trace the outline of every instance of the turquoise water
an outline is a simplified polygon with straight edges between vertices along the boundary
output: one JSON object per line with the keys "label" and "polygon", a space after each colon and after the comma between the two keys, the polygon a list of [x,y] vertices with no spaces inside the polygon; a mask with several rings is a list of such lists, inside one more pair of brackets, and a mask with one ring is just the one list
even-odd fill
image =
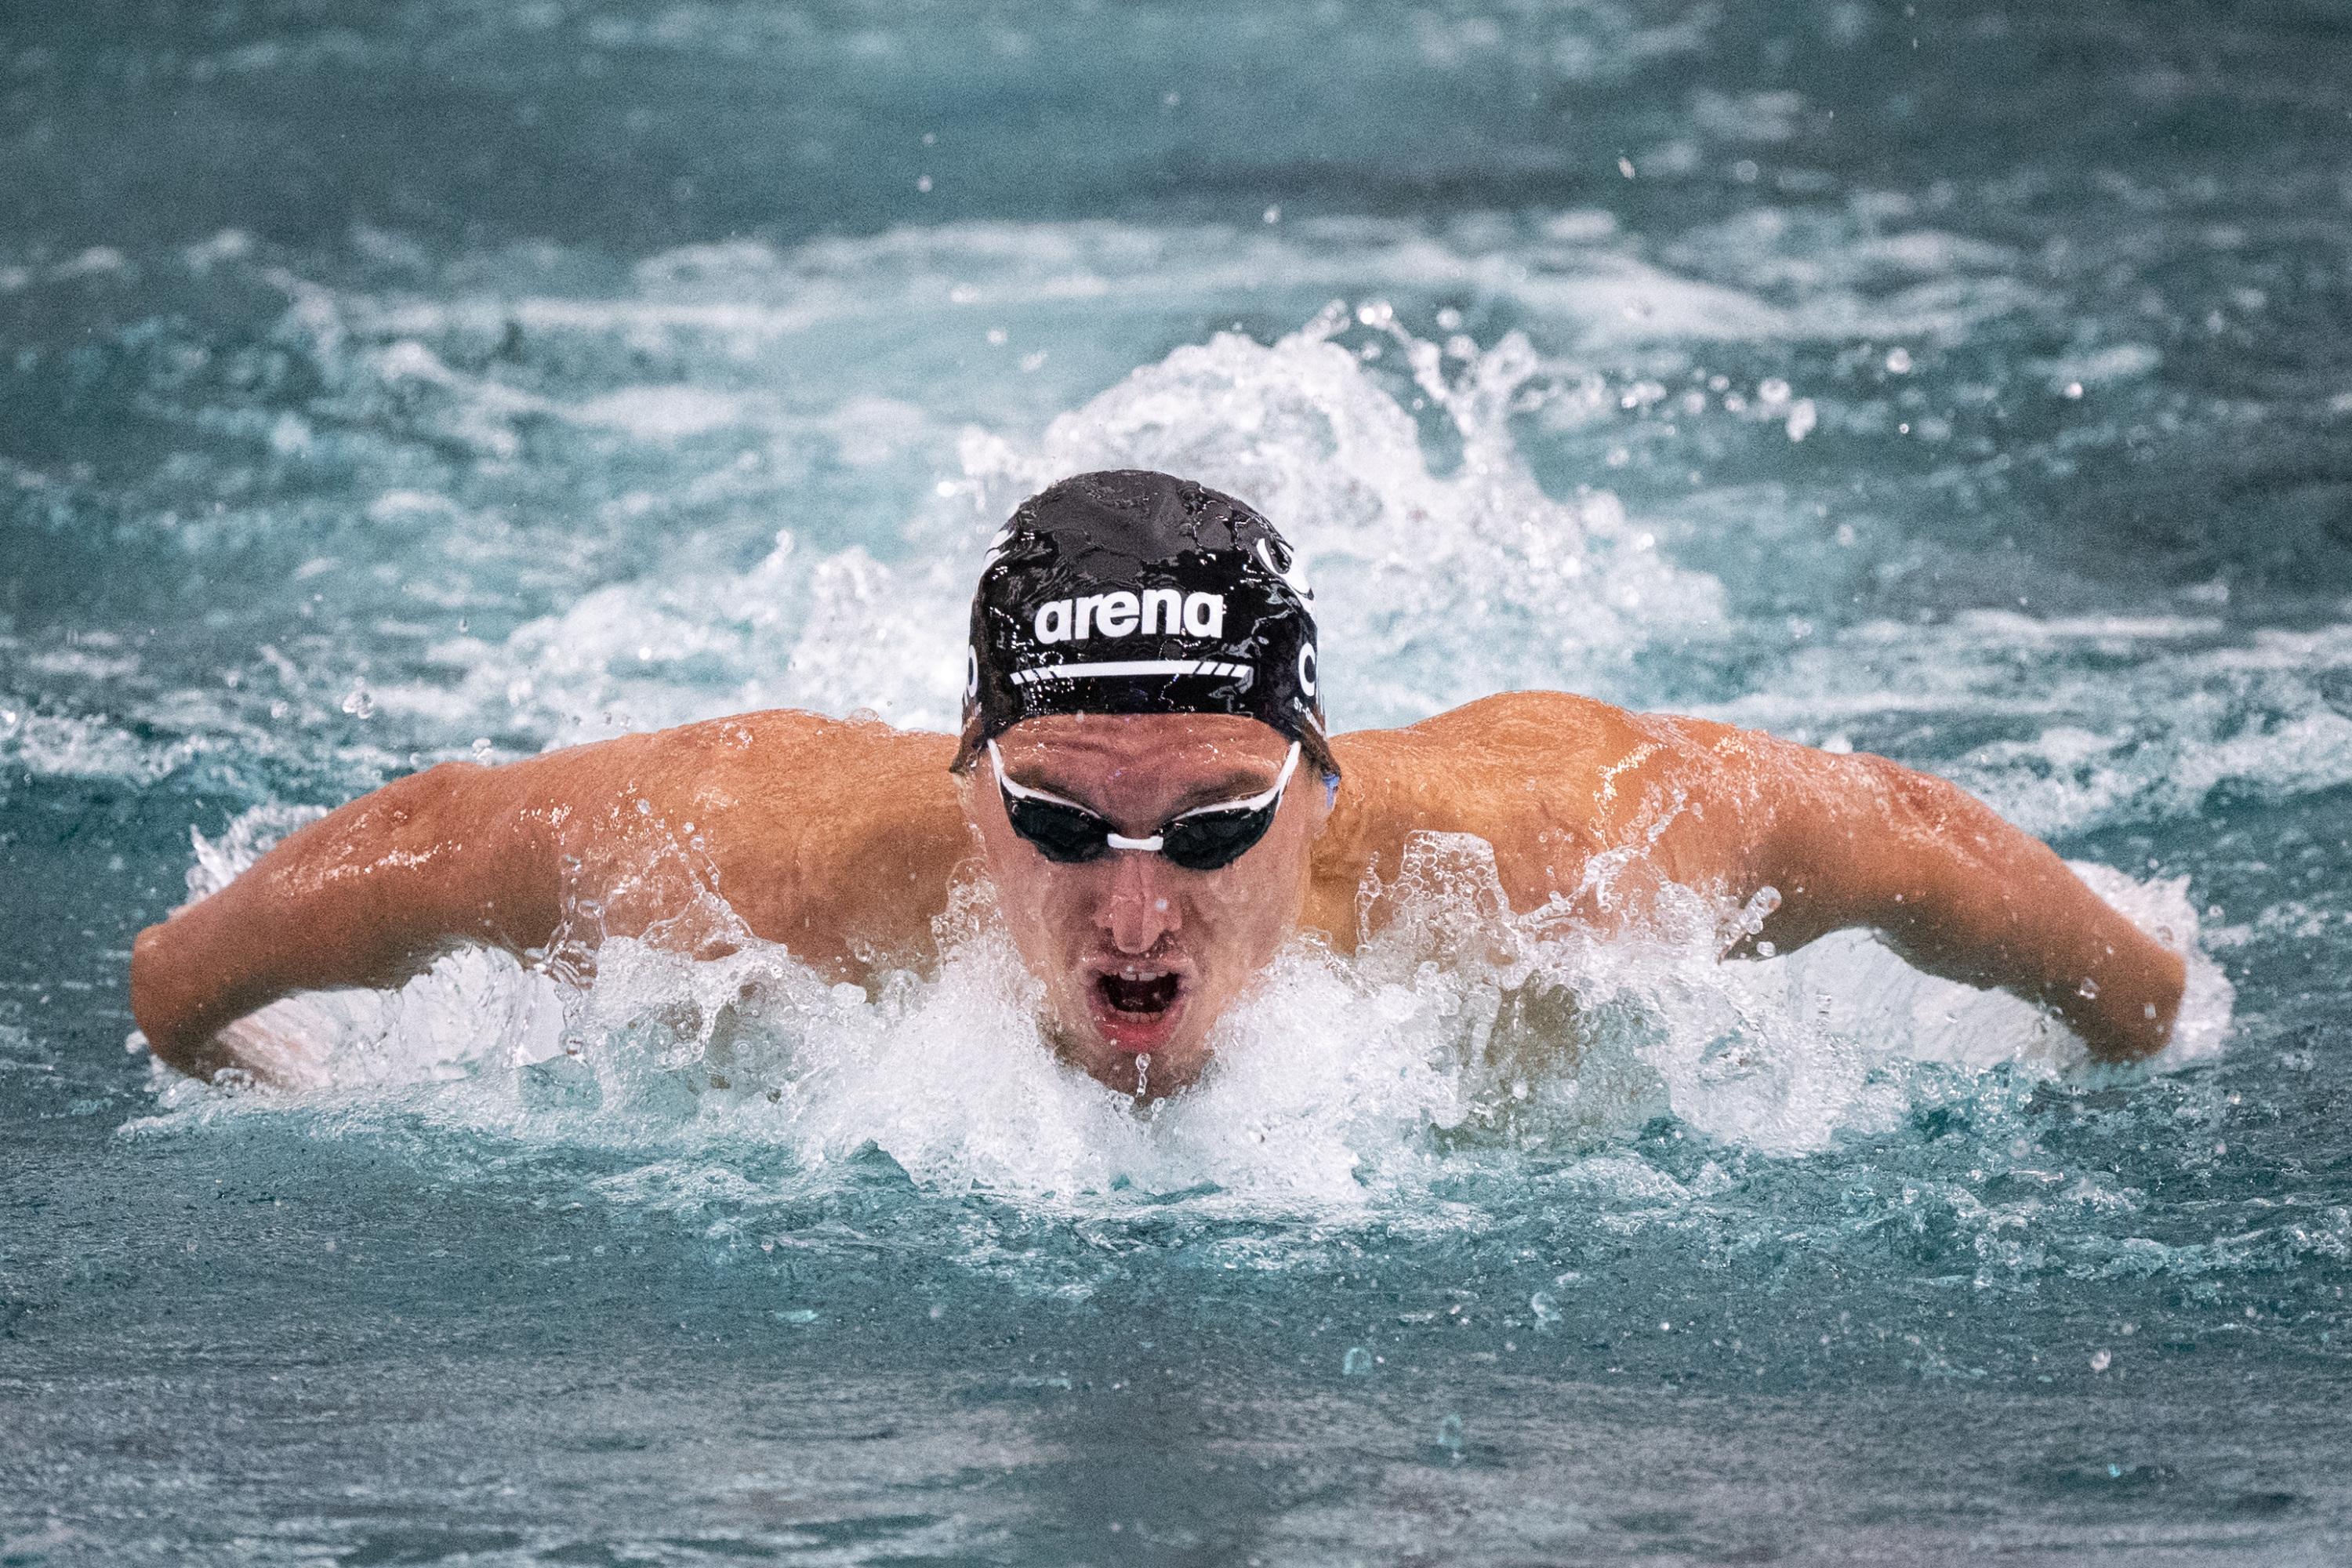
{"label": "turquoise water", "polygon": [[[11,1563],[1320,1563],[2336,1562],[2347,1531],[2352,894],[2352,22],[2336,5],[820,5],[320,4],[50,9],[0,28],[0,1559]],[[1499,688],[1552,685],[1889,754],[1963,780],[2199,956],[2183,1037],[2152,1069],[2101,1073],[2021,1005],[1918,980],[1856,938],[1758,965],[1713,965],[1698,900],[1621,944],[1498,918],[1475,844],[1428,845],[1408,926],[1348,965],[1294,952],[1231,1027],[1216,1077],[1148,1116],[1051,1064],[983,921],[935,978],[836,994],[770,949],[698,968],[618,944],[584,995],[472,955],[392,996],[305,999],[270,1016],[307,1086],[275,1097],[169,1082],[133,1047],[121,978],[131,935],[308,814],[411,769],[778,703],[946,725],[971,573],[1011,501],[1059,473],[1119,462],[1197,473],[1282,519],[1318,582],[1335,723],[1396,723]]]}

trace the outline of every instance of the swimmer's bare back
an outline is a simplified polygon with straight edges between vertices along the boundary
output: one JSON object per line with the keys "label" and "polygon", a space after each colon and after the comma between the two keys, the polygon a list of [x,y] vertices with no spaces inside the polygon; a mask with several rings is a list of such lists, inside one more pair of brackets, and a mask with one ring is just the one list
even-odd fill
{"label": "swimmer's bare back", "polygon": [[[305,990],[397,985],[462,943],[544,954],[569,931],[639,936],[688,951],[718,951],[741,928],[843,979],[934,959],[934,922],[978,861],[949,736],[772,710],[574,748],[500,767],[447,763],[388,784],[291,835],[230,886],[139,935],[131,972],[133,1014],[161,1059],[201,1077],[238,1063],[221,1029],[273,1000]],[[1491,844],[1506,896],[1522,912],[1565,893],[1598,922],[1638,918],[1647,891],[1670,881],[1744,900],[1769,886],[1780,904],[1731,956],[1767,942],[1784,952],[1841,927],[1871,927],[1917,968],[1975,985],[2001,987],[2058,1012],[2104,1060],[2151,1055],[2168,1039],[2185,982],[2183,961],[2096,897],[2045,847],[1951,784],[1865,754],[1834,755],[1708,721],[1641,714],[1559,693],[1490,697],[1404,729],[1346,733],[1332,742],[1346,779],[1314,854],[1304,923],[1352,949],[1367,874],[1393,876],[1413,832],[1468,833]],[[1621,851],[1605,900],[1583,884],[1594,856]],[[974,791],[972,809],[995,809],[993,791]]]}

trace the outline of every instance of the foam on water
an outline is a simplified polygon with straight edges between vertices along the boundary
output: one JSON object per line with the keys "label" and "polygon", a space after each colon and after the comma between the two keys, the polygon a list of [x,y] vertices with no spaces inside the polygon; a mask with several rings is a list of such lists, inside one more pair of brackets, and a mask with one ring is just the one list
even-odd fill
{"label": "foam on water", "polygon": [[[446,644],[441,658],[469,667],[457,693],[436,687],[378,691],[378,700],[454,722],[514,725],[568,741],[761,704],[875,712],[898,723],[944,729],[954,721],[971,571],[988,536],[1020,498],[1070,472],[1113,466],[1171,468],[1247,496],[1282,520],[1319,593],[1339,721],[1403,721],[1492,690],[1527,685],[1605,686],[1635,650],[1720,626],[1720,594],[1711,578],[1672,566],[1605,490],[1555,501],[1532,479],[1508,426],[1539,366],[1535,353],[1516,333],[1483,352],[1461,339],[1448,349],[1411,336],[1379,303],[1329,310],[1270,345],[1226,332],[1137,371],[1028,443],[970,426],[957,439],[960,468],[904,525],[891,562],[859,545],[813,557],[791,528],[749,573],[676,571],[602,589],[513,633],[502,647]],[[1393,345],[1426,412],[1420,421],[1338,336],[1359,326]]]}
{"label": "foam on water", "polygon": [[1813,740],[1840,736],[1855,724],[1914,715],[1975,725],[1994,723],[2010,732],[1939,765],[2022,826],[2043,837],[2194,815],[2217,790],[2278,803],[2352,784],[2352,726],[2336,693],[2352,662],[2352,622],[2231,636],[2211,615],[2035,618],[2017,612],[1971,611],[1940,624],[1873,622],[1849,628],[1830,647],[1797,654],[1766,691],[1705,710],[1713,716]]}

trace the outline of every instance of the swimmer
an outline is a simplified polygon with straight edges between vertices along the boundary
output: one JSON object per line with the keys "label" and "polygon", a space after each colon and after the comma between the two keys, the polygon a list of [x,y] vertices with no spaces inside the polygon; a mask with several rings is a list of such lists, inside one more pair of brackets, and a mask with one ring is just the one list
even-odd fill
{"label": "swimmer", "polygon": [[972,607],[961,734],[923,733],[788,710],[748,714],[563,750],[498,767],[450,762],[391,784],[294,832],[227,888],[140,933],[131,963],[131,1007],[154,1055],[186,1074],[270,1070],[242,1018],[281,996],[322,988],[397,986],[457,944],[488,943],[578,976],[604,935],[716,954],[749,931],[840,981],[932,966],[954,890],[971,888],[1041,986],[1044,1033],[1067,1060],[1118,1091],[1164,1094],[1195,1082],[1210,1060],[1215,1023],[1302,931],[1349,952],[1382,920],[1380,879],[1393,878],[1413,834],[1471,834],[1491,845],[1505,896],[1518,912],[1558,900],[1603,931],[1638,924],[1658,888],[1679,883],[1765,912],[1759,930],[1727,932],[1726,958],[1789,952],[1839,928],[1868,927],[1917,968],[1977,986],[2002,988],[2057,1013],[2103,1061],[2146,1058],[2165,1045],[2184,992],[2184,961],[2091,892],[2052,851],[1952,784],[1868,754],[1832,754],[1716,722],[1634,713],[1569,694],[1523,692],[1490,697],[1402,729],[1326,734],[1311,590],[1277,530],[1234,498],[1161,474],[1120,471],[1070,478],[1023,503],[991,546]]}

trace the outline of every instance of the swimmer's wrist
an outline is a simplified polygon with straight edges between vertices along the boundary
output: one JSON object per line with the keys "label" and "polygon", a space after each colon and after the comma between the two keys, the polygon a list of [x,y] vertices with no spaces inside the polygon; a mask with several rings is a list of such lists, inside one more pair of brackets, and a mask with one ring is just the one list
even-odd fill
{"label": "swimmer's wrist", "polygon": [[236,1053],[219,1036],[226,1026],[284,993],[260,969],[248,948],[244,964],[217,951],[218,896],[178,911],[164,922],[146,928],[133,941],[129,979],[132,1014],[153,1056],[188,1076],[207,1079],[236,1063]]}

